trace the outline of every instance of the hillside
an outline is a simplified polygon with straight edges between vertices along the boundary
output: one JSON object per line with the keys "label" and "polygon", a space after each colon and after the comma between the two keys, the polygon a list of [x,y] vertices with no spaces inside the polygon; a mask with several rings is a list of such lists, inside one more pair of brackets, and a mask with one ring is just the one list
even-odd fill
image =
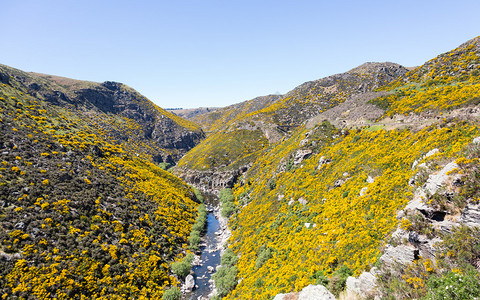
{"label": "hillside", "polygon": [[179,279],[172,274],[171,263],[183,257],[187,249],[188,239],[197,215],[198,201],[192,189],[181,180],[157,166],[157,162],[178,158],[203,135],[195,125],[165,112],[131,89],[121,84],[109,82],[101,84],[22,72],[5,66],[0,66],[0,267],[0,294],[6,299],[68,299],[93,298],[97,299],[160,298],[167,287],[179,285]]}
{"label": "hillside", "polygon": [[90,123],[100,127],[104,134],[108,134],[112,138],[138,146],[138,151],[145,151],[149,154],[154,156],[155,161],[174,163],[185,153],[196,145],[203,137],[203,131],[196,125],[160,108],[131,88],[120,83],[112,82],[96,83],[43,74],[25,72],[2,65],[0,65],[0,81],[15,88],[19,91],[41,100],[76,113]]}
{"label": "hillside", "polygon": [[268,106],[277,100],[281,98],[281,95],[269,95],[265,96],[257,97],[253,99],[236,104],[231,105],[205,114],[201,114],[194,117],[191,120],[202,126],[202,129],[208,132],[215,132],[222,129],[226,124],[235,119],[240,119],[245,116],[251,113],[262,109]]}
{"label": "hillside", "polygon": [[289,136],[290,132],[307,120],[360,94],[365,94],[394,80],[409,70],[397,64],[389,63],[368,63],[347,72],[331,76],[302,84],[285,95],[261,97],[209,113],[198,117],[204,129],[211,132],[207,138],[180,160],[175,172],[187,181],[201,189],[213,189],[217,191],[223,187],[231,187],[236,178],[250,167],[259,155],[263,155],[266,148]]}
{"label": "hillside", "polygon": [[[190,122],[158,107],[126,85],[112,82],[95,83],[21,71],[0,65],[0,253],[0,292],[5,299],[161,298],[183,280],[172,263],[188,264],[189,252],[197,249],[206,212],[189,184],[219,197],[222,218],[221,227],[211,235],[227,241],[214,277],[216,299],[306,299],[308,294],[322,294],[329,299],[479,299],[480,293],[480,36],[413,69],[393,63],[366,63],[347,72],[307,82],[284,95],[269,95],[193,116]],[[176,163],[171,174],[159,167]]]}
{"label": "hillside", "polygon": [[[210,190],[218,188],[224,215],[229,216],[232,235],[228,242],[230,262],[221,267],[217,280],[221,287],[219,293],[229,299],[297,299],[311,285],[325,285],[333,295],[353,299],[370,299],[377,297],[392,299],[477,299],[480,295],[480,230],[479,183],[480,136],[478,96],[480,61],[480,38],[475,38],[453,50],[441,55],[410,71],[395,64],[365,64],[348,72],[303,84],[265,108],[229,121],[180,160],[177,170],[186,180]],[[267,134],[267,128],[278,135]],[[239,147],[245,141],[246,148]]]}
{"label": "hillside", "polygon": [[197,116],[209,113],[214,111],[218,109],[219,108],[213,107],[199,107],[201,108],[185,109],[181,108],[177,108],[165,109],[167,111],[172,113],[185,119],[190,120],[194,118],[197,118]]}

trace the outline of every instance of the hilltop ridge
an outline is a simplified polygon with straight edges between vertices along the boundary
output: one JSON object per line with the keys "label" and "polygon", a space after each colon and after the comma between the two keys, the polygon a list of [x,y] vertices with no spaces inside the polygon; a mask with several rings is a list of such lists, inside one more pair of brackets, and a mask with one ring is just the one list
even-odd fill
{"label": "hilltop ridge", "polygon": [[[149,143],[145,149],[160,162],[167,161],[173,163],[194,146],[203,138],[203,133],[197,125],[160,108],[131,88],[123,84],[110,81],[99,83],[71,79],[57,76],[35,73],[29,73],[5,66],[0,64],[0,82],[14,86],[25,93],[54,105],[77,112],[81,115],[91,119],[92,121],[104,118],[109,118],[112,125],[116,123],[118,127],[108,126],[103,122],[99,122],[105,131],[119,139],[125,141],[139,136],[143,143]],[[135,123],[136,130],[140,130],[134,135],[125,135],[121,129],[121,117]]]}
{"label": "hilltop ridge", "polygon": [[408,72],[406,68],[394,63],[367,63],[345,73],[337,74],[313,81],[305,82],[284,95],[271,95],[257,98],[198,116],[196,120],[200,122],[205,130],[211,131],[210,135],[182,158],[174,172],[199,188],[204,190],[206,186],[213,187],[231,187],[236,177],[247,170],[264,149],[284,138],[289,136],[290,132],[311,118],[360,94],[364,94],[391,82]]}

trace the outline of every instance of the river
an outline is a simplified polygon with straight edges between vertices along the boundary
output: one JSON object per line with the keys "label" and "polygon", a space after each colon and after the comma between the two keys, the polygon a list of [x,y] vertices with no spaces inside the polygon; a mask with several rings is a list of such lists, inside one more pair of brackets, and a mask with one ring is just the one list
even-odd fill
{"label": "river", "polygon": [[202,237],[200,261],[200,265],[194,265],[193,269],[195,282],[197,288],[190,293],[184,294],[182,298],[184,300],[188,300],[207,299],[212,290],[212,284],[210,281],[212,274],[208,269],[209,266],[215,270],[220,263],[221,249],[219,234],[221,231],[221,226],[219,221],[213,211],[218,209],[218,199],[217,197],[210,195],[205,196],[205,205],[206,203],[208,213],[207,218],[207,227],[205,235]]}

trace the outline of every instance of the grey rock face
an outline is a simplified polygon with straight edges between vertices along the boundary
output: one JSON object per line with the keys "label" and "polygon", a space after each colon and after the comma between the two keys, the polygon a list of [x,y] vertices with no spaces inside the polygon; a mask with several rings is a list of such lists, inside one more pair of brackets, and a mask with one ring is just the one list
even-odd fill
{"label": "grey rock face", "polygon": [[299,293],[299,300],[333,300],[335,299],[334,295],[329,292],[324,286],[320,285],[310,285],[306,287]]}
{"label": "grey rock face", "polygon": [[480,225],[480,204],[474,204],[468,203],[461,215],[460,222],[463,223],[468,226],[473,227],[479,227]]}
{"label": "grey rock face", "polygon": [[300,164],[303,160],[311,156],[312,152],[312,150],[308,149],[304,149],[306,150],[298,150],[295,155],[294,159],[293,164],[296,165]]}
{"label": "grey rock face", "polygon": [[223,171],[201,171],[185,169],[180,169],[174,170],[174,173],[188,183],[192,185],[201,190],[212,193],[212,192],[218,195],[219,191],[224,188],[232,188],[235,183],[240,176],[249,169],[251,165],[245,165],[235,170]]}
{"label": "grey rock face", "polygon": [[425,189],[428,193],[433,194],[443,185],[444,185],[447,180],[449,177],[447,173],[459,167],[458,166],[455,162],[451,162],[445,166],[439,173],[434,175],[430,175],[425,186]]}
{"label": "grey rock face", "polygon": [[415,247],[408,245],[400,245],[395,247],[388,245],[386,250],[384,254],[380,258],[380,260],[389,265],[393,265],[394,263],[398,263],[403,265],[407,265],[414,261],[418,255],[418,251]]}

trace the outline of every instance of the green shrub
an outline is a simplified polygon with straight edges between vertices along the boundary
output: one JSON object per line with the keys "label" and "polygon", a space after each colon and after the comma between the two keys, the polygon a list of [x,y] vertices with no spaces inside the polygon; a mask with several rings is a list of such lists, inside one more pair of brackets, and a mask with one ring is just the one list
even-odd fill
{"label": "green shrub", "polygon": [[166,170],[168,170],[171,166],[171,164],[166,162],[161,162],[163,163],[159,163],[158,165],[161,169]]}
{"label": "green shrub", "polygon": [[343,265],[340,268],[335,271],[329,281],[328,288],[333,294],[337,296],[344,290],[346,285],[346,281],[348,277],[353,275],[353,273],[347,266]]}
{"label": "green shrub", "polygon": [[192,227],[192,234],[193,232],[197,232],[199,233],[203,231],[205,226],[205,223],[203,222],[199,222],[195,223]]}
{"label": "green shrub", "polygon": [[234,201],[235,198],[230,188],[225,188],[220,191],[219,196],[221,203],[221,215],[224,217],[230,217],[233,212],[235,212],[236,208]]}
{"label": "green shrub", "polygon": [[323,270],[319,270],[321,271],[318,271],[311,276],[312,277],[310,278],[315,280],[315,284],[318,285],[328,286],[329,282],[329,280],[327,276],[325,274]]}
{"label": "green shrub", "polygon": [[221,258],[221,265],[224,266],[229,267],[233,266],[237,263],[238,259],[238,258],[230,248],[227,248]]}
{"label": "green shrub", "polygon": [[181,293],[178,287],[175,286],[165,291],[162,297],[162,300],[179,300],[181,297]]}
{"label": "green shrub", "polygon": [[221,266],[218,270],[213,276],[217,290],[219,296],[223,297],[227,295],[230,291],[234,289],[237,283],[237,277],[238,271],[237,267],[227,267]]}
{"label": "green shrub", "polygon": [[183,260],[178,262],[174,262],[172,265],[172,271],[178,276],[183,279],[184,278],[190,273],[191,268],[191,264],[193,260],[193,254],[188,254]]}
{"label": "green shrub", "polygon": [[477,299],[480,295],[480,278],[479,273],[472,268],[471,268],[464,274],[460,274],[449,271],[441,276],[433,276],[428,280],[427,285],[428,293],[424,299]]}
{"label": "green shrub", "polygon": [[201,241],[201,236],[205,229],[207,217],[207,213],[206,208],[204,204],[200,204],[197,209],[198,211],[198,215],[196,221],[196,222],[192,227],[192,231],[189,238],[190,249],[195,250],[199,250],[198,245]]}
{"label": "green shrub", "polygon": [[234,197],[233,192],[232,194],[232,189],[228,188],[225,188],[221,190],[219,194],[219,198],[222,203],[225,202],[233,202],[235,198]]}
{"label": "green shrub", "polygon": [[272,258],[272,252],[270,248],[266,249],[265,247],[261,247],[259,251],[255,265],[255,268],[258,269],[269,259]]}
{"label": "green shrub", "polygon": [[192,188],[197,199],[197,201],[198,199],[200,203],[203,203],[204,201],[203,195],[201,193],[197,188],[193,187]]}
{"label": "green shrub", "polygon": [[197,247],[201,240],[201,238],[198,232],[199,231],[193,231],[189,238],[189,240],[190,246],[194,248]]}
{"label": "green shrub", "polygon": [[443,242],[439,246],[441,250],[441,253],[444,258],[441,263],[450,267],[450,268],[467,264],[473,266],[480,258],[480,230],[477,228],[472,228],[465,226],[460,226],[459,228],[454,228],[452,233],[443,236]]}
{"label": "green shrub", "polygon": [[221,208],[221,215],[224,217],[229,217],[235,212],[236,208],[233,202],[223,202]]}

